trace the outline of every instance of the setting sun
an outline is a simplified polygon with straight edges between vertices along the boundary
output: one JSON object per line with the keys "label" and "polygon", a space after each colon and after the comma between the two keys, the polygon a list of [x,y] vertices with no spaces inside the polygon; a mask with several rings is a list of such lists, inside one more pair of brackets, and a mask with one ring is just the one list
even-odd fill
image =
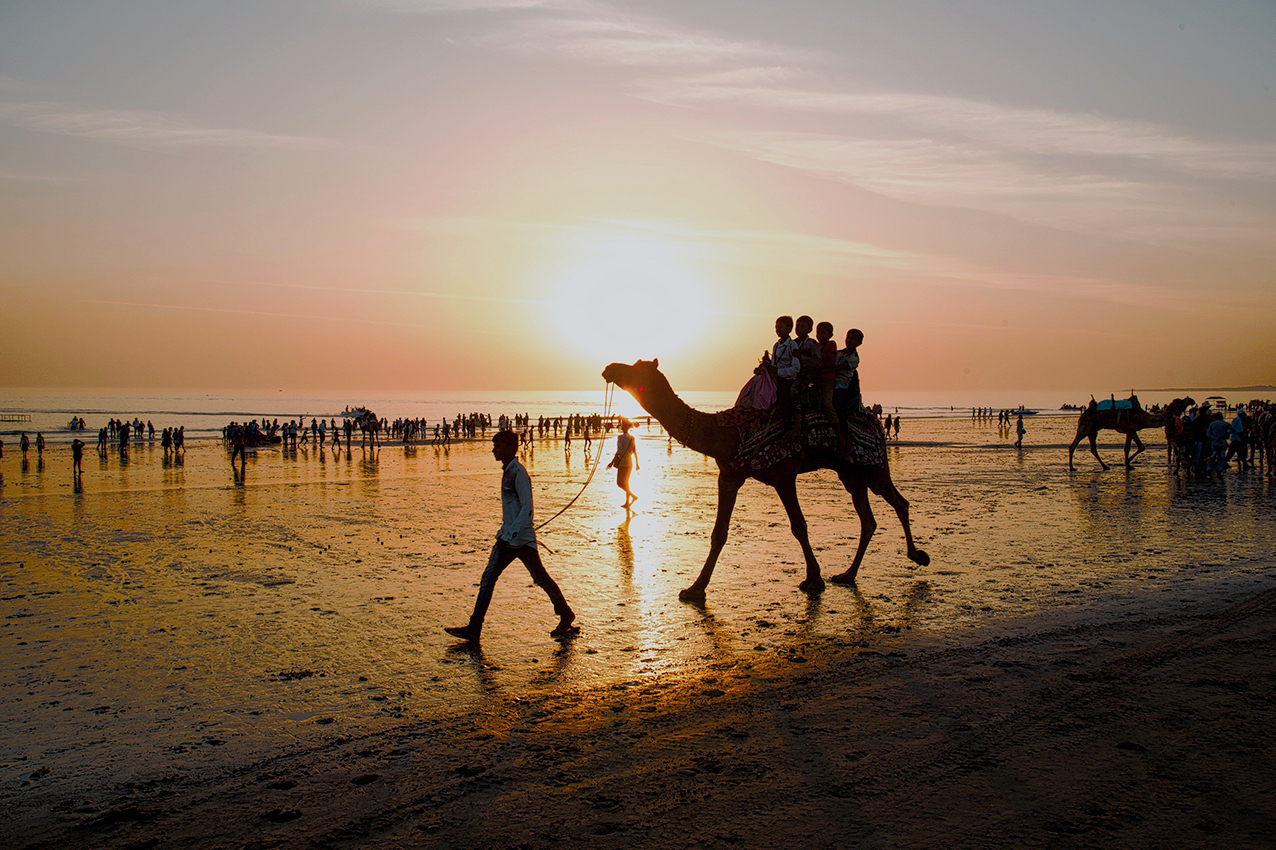
{"label": "setting sun", "polygon": [[707,303],[706,283],[693,272],[676,245],[641,235],[622,234],[601,239],[583,249],[574,264],[569,265],[559,278],[553,306],[561,338],[600,362],[622,361],[663,356],[683,350],[702,333]]}

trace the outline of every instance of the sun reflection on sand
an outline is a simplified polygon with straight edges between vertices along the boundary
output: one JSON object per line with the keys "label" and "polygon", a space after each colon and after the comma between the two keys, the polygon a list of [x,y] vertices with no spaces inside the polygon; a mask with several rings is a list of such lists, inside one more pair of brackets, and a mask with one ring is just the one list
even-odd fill
{"label": "sun reflection on sand", "polygon": [[[889,646],[1024,617],[1056,616],[1084,605],[1139,605],[1149,598],[1179,599],[1221,583],[1260,580],[1273,523],[1265,478],[1233,475],[1213,480],[1176,479],[1151,463],[1130,472],[1066,472],[1066,450],[1055,444],[1015,453],[995,444],[971,447],[965,423],[909,424],[933,443],[892,448],[893,474],[912,504],[916,532],[937,554],[930,568],[918,568],[904,560],[901,540],[880,500],[873,503],[880,523],[857,588],[830,587],[817,599],[796,591],[801,559],[774,491],[757,484],[742,491],[726,549],[704,606],[677,601],[704,561],[715,503],[716,466],[644,426],[639,428],[638,509],[627,517],[609,469],[614,433],[585,457],[578,442],[538,441],[524,452],[542,519],[580,494],[579,502],[542,532],[546,564],[579,614],[581,636],[561,643],[547,637],[554,617],[542,593],[515,567],[497,588],[481,653],[456,653],[440,628],[466,616],[499,519],[498,469],[486,442],[330,452],[261,450],[249,457],[246,483],[235,484],[221,445],[192,444],[182,466],[165,466],[158,451],[140,447],[128,462],[88,460],[83,493],[72,492],[69,467],[47,458],[44,471],[7,466],[0,515],[5,634],[0,649],[12,694],[35,694],[10,704],[11,725],[25,749],[48,757],[61,742],[85,739],[85,712],[109,705],[111,733],[92,757],[97,764],[144,751],[159,771],[205,752],[204,736],[249,750],[274,740],[357,732],[547,690],[624,687],[654,691],[676,684],[726,691],[746,678],[778,675],[829,647],[848,653],[887,651]],[[853,554],[858,525],[846,494],[831,475],[803,478],[798,489],[825,575],[840,570]],[[69,770],[89,756],[70,750],[62,758]],[[601,462],[593,483],[580,493],[595,460]],[[1036,423],[1033,431],[1048,438],[1050,423]]]}

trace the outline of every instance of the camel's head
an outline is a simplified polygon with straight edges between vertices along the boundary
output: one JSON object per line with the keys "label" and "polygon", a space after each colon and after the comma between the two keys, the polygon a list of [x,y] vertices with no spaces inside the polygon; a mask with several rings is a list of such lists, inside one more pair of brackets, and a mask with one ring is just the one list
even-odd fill
{"label": "camel's head", "polygon": [[1194,399],[1190,396],[1182,398],[1176,398],[1166,405],[1166,413],[1174,416],[1178,416],[1195,404]]}
{"label": "camel's head", "polygon": [[602,375],[605,380],[616,385],[632,394],[637,398],[649,388],[667,383],[664,377],[659,371],[659,362],[657,358],[649,361],[638,360],[632,364],[612,363],[603,370]]}

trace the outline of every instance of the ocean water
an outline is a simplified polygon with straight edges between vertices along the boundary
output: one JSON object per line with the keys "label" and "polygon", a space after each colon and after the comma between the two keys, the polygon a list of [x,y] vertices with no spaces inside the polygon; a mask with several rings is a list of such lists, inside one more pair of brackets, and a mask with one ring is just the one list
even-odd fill
{"label": "ocean water", "polygon": [[[459,648],[441,627],[465,623],[499,519],[498,469],[485,442],[288,452],[272,446],[250,453],[244,482],[236,483],[221,442],[195,439],[182,459],[167,458],[155,442],[137,445],[128,454],[87,452],[82,485],[75,487],[65,446],[23,462],[10,442],[0,466],[0,729],[10,751],[0,761],[0,781],[20,780],[38,768],[91,781],[132,781],[244,762],[288,744],[355,735],[547,690],[627,686],[669,678],[715,678],[802,663],[804,647],[828,641],[851,652],[1036,628],[1051,618],[1140,616],[1276,583],[1269,542],[1276,534],[1272,479],[1260,471],[1188,479],[1168,472],[1163,442],[1148,431],[1149,452],[1135,469],[1102,471],[1087,453],[1066,465],[1075,416],[1030,416],[1023,450],[995,422],[971,421],[968,413],[941,418],[906,416],[899,441],[888,448],[894,481],[910,502],[914,534],[933,559],[926,568],[908,562],[895,514],[874,496],[877,526],[856,588],[831,586],[819,597],[799,592],[803,560],[774,491],[753,482],[745,486],[705,605],[677,601],[704,561],[716,503],[716,466],[706,458],[667,440],[657,425],[638,428],[637,511],[627,514],[605,464],[611,448],[539,439],[522,455],[533,477],[538,521],[569,505],[540,535],[545,562],[579,615],[581,636],[564,644],[548,638],[555,619],[546,599],[516,562],[498,584],[481,650]],[[825,577],[847,568],[861,531],[848,496],[832,474],[813,472],[799,482],[803,508]],[[225,416],[241,408],[210,398],[202,415]],[[511,408],[541,415],[530,398],[505,399]],[[1122,442],[1109,437],[1099,449],[1112,464]],[[157,399],[154,412],[194,408]],[[559,404],[602,405],[602,394]]]}
{"label": "ocean water", "polygon": [[[471,391],[399,393],[370,393],[357,395],[276,393],[272,395],[258,393],[73,390],[55,391],[0,388],[0,414],[12,421],[0,421],[0,435],[15,437],[22,431],[44,434],[48,442],[67,444],[79,434],[67,428],[72,417],[84,417],[93,443],[97,430],[112,418],[152,422],[157,430],[184,425],[188,441],[216,437],[229,421],[339,419],[344,410],[362,405],[391,421],[400,418],[425,418],[430,424],[474,412],[489,414],[494,422],[500,415],[530,414],[532,418],[602,413],[607,410],[635,418],[646,414],[624,391]],[[908,419],[969,418],[971,408],[1016,409],[1024,406],[1040,415],[1076,415],[1059,409],[1063,403],[1082,404],[1089,400],[1088,393],[1048,391],[938,392],[866,391],[866,403],[880,403],[885,411]],[[713,411],[731,407],[737,395],[734,391],[688,391],[679,395],[700,410]],[[1144,405],[1169,402],[1176,393],[1143,390],[1139,395]],[[1215,389],[1190,390],[1198,401],[1221,392]]]}

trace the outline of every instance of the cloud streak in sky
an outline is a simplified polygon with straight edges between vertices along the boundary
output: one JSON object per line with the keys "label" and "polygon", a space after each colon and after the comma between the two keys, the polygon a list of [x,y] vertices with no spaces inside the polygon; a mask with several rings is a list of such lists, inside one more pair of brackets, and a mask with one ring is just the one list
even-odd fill
{"label": "cloud streak in sky", "polygon": [[[629,93],[668,106],[725,110],[721,130],[700,132],[695,139],[764,161],[846,183],[908,202],[992,212],[1043,225],[1159,243],[1183,240],[1222,245],[1271,241],[1276,223],[1270,213],[1218,201],[1218,185],[1238,181],[1276,183],[1276,145],[1224,139],[1201,139],[1152,123],[922,93],[878,91],[842,83],[827,73],[833,59],[820,53],[683,26],[676,21],[629,14],[605,3],[503,0],[387,0],[393,8],[423,12],[488,12],[472,20],[482,29],[469,43],[523,54],[632,69]],[[804,114],[803,130],[775,130],[792,114]]]}
{"label": "cloud streak in sky", "polygon": [[321,139],[248,130],[196,126],[169,115],[142,111],[77,108],[50,102],[0,103],[0,120],[31,131],[79,137],[147,150],[209,147],[259,149],[320,150],[334,147],[334,143]]}
{"label": "cloud streak in sky", "polygon": [[195,305],[190,305],[94,299],[82,299],[80,303],[112,306],[187,312],[227,314],[312,321],[415,327],[423,326],[422,322],[402,322],[356,318],[345,315],[340,316],[278,312],[237,308],[208,307]]}

